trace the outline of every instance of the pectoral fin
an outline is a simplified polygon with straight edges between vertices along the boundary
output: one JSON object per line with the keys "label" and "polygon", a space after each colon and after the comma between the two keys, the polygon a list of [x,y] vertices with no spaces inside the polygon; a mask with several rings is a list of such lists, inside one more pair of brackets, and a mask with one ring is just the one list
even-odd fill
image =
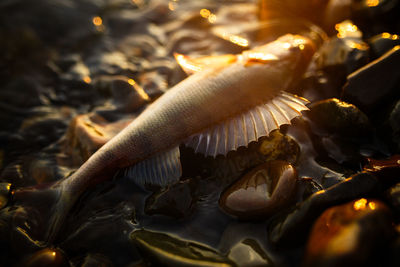
{"label": "pectoral fin", "polygon": [[185,143],[185,145],[194,149],[196,153],[201,153],[207,156],[227,155],[228,152],[236,149],[242,146],[247,146],[250,142],[255,141],[264,136],[268,136],[271,131],[277,129],[284,124],[289,124],[292,119],[301,115],[301,111],[309,109],[304,105],[309,102],[306,99],[295,96],[285,92],[281,92],[278,96],[275,97],[267,103],[255,107],[229,120],[219,124],[209,129],[202,133],[191,136]]}
{"label": "pectoral fin", "polygon": [[150,184],[164,186],[171,184],[179,180],[182,174],[182,170],[180,160],[180,153],[178,145],[172,149],[162,153],[160,153],[149,159],[140,162],[133,166],[126,169],[126,176],[130,177],[140,184]]}

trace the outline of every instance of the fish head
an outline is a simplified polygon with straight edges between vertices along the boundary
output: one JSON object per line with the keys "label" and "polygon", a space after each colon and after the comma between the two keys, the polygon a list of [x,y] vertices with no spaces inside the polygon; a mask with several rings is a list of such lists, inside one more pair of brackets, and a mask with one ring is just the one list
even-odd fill
{"label": "fish head", "polygon": [[276,95],[279,91],[289,89],[299,81],[307,68],[316,49],[313,41],[306,37],[298,35],[287,34],[278,38],[274,41],[258,47],[245,51],[238,57],[238,61],[243,65],[249,74],[248,80],[252,80],[252,85],[246,87],[252,97],[265,101]]}
{"label": "fish head", "polygon": [[256,47],[250,50],[244,51],[242,55],[242,60],[246,61],[248,64],[255,63],[270,63],[279,62],[279,64],[285,63],[293,65],[308,65],[312,57],[316,50],[316,46],[312,40],[306,37],[299,35],[286,34],[274,41],[261,46]]}

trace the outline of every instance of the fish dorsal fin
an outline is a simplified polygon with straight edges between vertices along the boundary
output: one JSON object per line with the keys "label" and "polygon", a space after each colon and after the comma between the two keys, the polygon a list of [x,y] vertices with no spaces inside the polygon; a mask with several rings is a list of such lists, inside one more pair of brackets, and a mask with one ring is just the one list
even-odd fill
{"label": "fish dorsal fin", "polygon": [[186,140],[185,145],[194,149],[196,153],[201,153],[207,156],[227,155],[228,152],[236,149],[242,146],[247,146],[250,142],[255,141],[264,136],[268,136],[271,131],[277,129],[284,124],[289,124],[292,119],[301,115],[301,111],[309,109],[304,105],[309,102],[305,99],[282,91],[281,93],[265,104],[259,105],[229,120],[214,126],[199,134],[193,135]]}
{"label": "fish dorsal fin", "polygon": [[186,74],[190,75],[208,68],[218,68],[226,66],[236,61],[237,59],[236,55],[230,54],[211,56],[206,56],[202,57],[194,58],[178,53],[174,53],[174,56],[177,62]]}
{"label": "fish dorsal fin", "polygon": [[136,164],[126,169],[126,176],[132,179],[136,182],[140,184],[147,184],[158,185],[163,187],[178,181],[182,174],[182,170],[180,160],[180,155],[179,146],[178,146],[165,152],[157,154],[151,158],[147,159]]}

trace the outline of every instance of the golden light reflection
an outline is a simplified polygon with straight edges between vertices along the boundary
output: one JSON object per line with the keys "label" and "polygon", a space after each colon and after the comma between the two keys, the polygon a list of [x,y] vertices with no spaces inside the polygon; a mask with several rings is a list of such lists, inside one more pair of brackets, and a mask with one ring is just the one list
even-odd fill
{"label": "golden light reflection", "polygon": [[206,19],[211,23],[215,23],[217,19],[217,16],[210,11],[211,10],[205,9],[201,9],[200,12],[200,16]]}
{"label": "golden light reflection", "polygon": [[369,202],[368,205],[371,210],[375,210],[376,208],[376,203],[374,202]]}
{"label": "golden light reflection", "polygon": [[182,54],[174,53],[174,56],[179,65],[183,68],[184,71],[188,73],[192,73],[197,72],[202,70],[201,66],[199,65],[194,64],[188,60],[188,58]]}
{"label": "golden light reflection", "polygon": [[148,95],[141,86],[137,84],[135,80],[131,79],[129,79],[128,82],[142,98],[146,100],[150,100],[150,97]]}
{"label": "golden light reflection", "polygon": [[395,40],[399,39],[399,36],[395,34],[392,35],[392,34],[385,32],[386,33],[382,33],[381,36],[382,38],[386,39],[390,39]]}
{"label": "golden light reflection", "polygon": [[214,14],[210,14],[209,18],[208,16],[208,21],[211,23],[215,23],[217,19],[217,16]]}
{"label": "golden light reflection", "polygon": [[346,43],[349,47],[360,50],[368,50],[369,48],[367,44],[361,42],[357,42],[350,40],[346,40]]}
{"label": "golden light reflection", "polygon": [[84,82],[88,84],[92,83],[91,82],[91,78],[89,76],[85,76],[83,79]]}
{"label": "golden light reflection", "polygon": [[366,3],[367,6],[372,7],[379,5],[380,1],[378,0],[367,0]]}
{"label": "golden light reflection", "polygon": [[168,8],[172,11],[174,11],[176,8],[176,3],[171,1],[170,1],[168,5]]}
{"label": "golden light reflection", "polygon": [[279,60],[277,59],[279,58],[274,55],[269,53],[255,52],[250,52],[245,55],[250,59],[258,60],[259,61],[268,61]]}
{"label": "golden light reflection", "polygon": [[358,27],[348,20],[344,21],[335,25],[335,28],[338,32],[337,36],[338,38],[353,37],[361,37],[361,33],[358,29]]}
{"label": "golden light reflection", "polygon": [[291,47],[291,44],[287,42],[285,42],[282,44],[283,48],[288,49]]}
{"label": "golden light reflection", "polygon": [[136,6],[140,8],[144,7],[144,3],[145,4],[143,0],[132,0],[132,1]]}
{"label": "golden light reflection", "polygon": [[355,204],[353,206],[354,210],[362,210],[366,208],[367,200],[364,198],[362,198],[360,199],[353,203]]}
{"label": "golden light reflection", "polygon": [[56,256],[56,252],[52,252],[52,256],[55,257]]}
{"label": "golden light reflection", "polygon": [[211,13],[210,10],[206,9],[202,9],[200,10],[200,14],[203,18],[207,18],[209,17]]}
{"label": "golden light reflection", "polygon": [[92,21],[95,26],[101,26],[103,22],[102,21],[101,17],[97,16],[95,17],[93,17]]}

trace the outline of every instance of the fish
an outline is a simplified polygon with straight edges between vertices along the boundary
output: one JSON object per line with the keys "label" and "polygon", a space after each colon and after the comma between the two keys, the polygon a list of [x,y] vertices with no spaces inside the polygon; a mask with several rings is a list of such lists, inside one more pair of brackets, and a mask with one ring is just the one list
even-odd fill
{"label": "fish", "polygon": [[50,242],[54,239],[67,215],[80,196],[91,187],[113,177],[118,170],[125,170],[125,175],[142,185],[148,183],[166,186],[179,180],[181,173],[179,146],[182,143],[207,156],[225,155],[229,152],[267,135],[284,124],[290,124],[291,119],[301,115],[301,111],[307,110],[305,99],[285,92],[300,80],[316,49],[314,42],[305,36],[287,34],[271,42],[243,52],[237,55],[216,56],[213,60],[209,58],[193,60],[182,55],[175,55],[189,76],[171,88],[149,106],[124,129],[99,149],[74,173],[58,182],[56,186],[61,194],[54,206],[45,239]]}

